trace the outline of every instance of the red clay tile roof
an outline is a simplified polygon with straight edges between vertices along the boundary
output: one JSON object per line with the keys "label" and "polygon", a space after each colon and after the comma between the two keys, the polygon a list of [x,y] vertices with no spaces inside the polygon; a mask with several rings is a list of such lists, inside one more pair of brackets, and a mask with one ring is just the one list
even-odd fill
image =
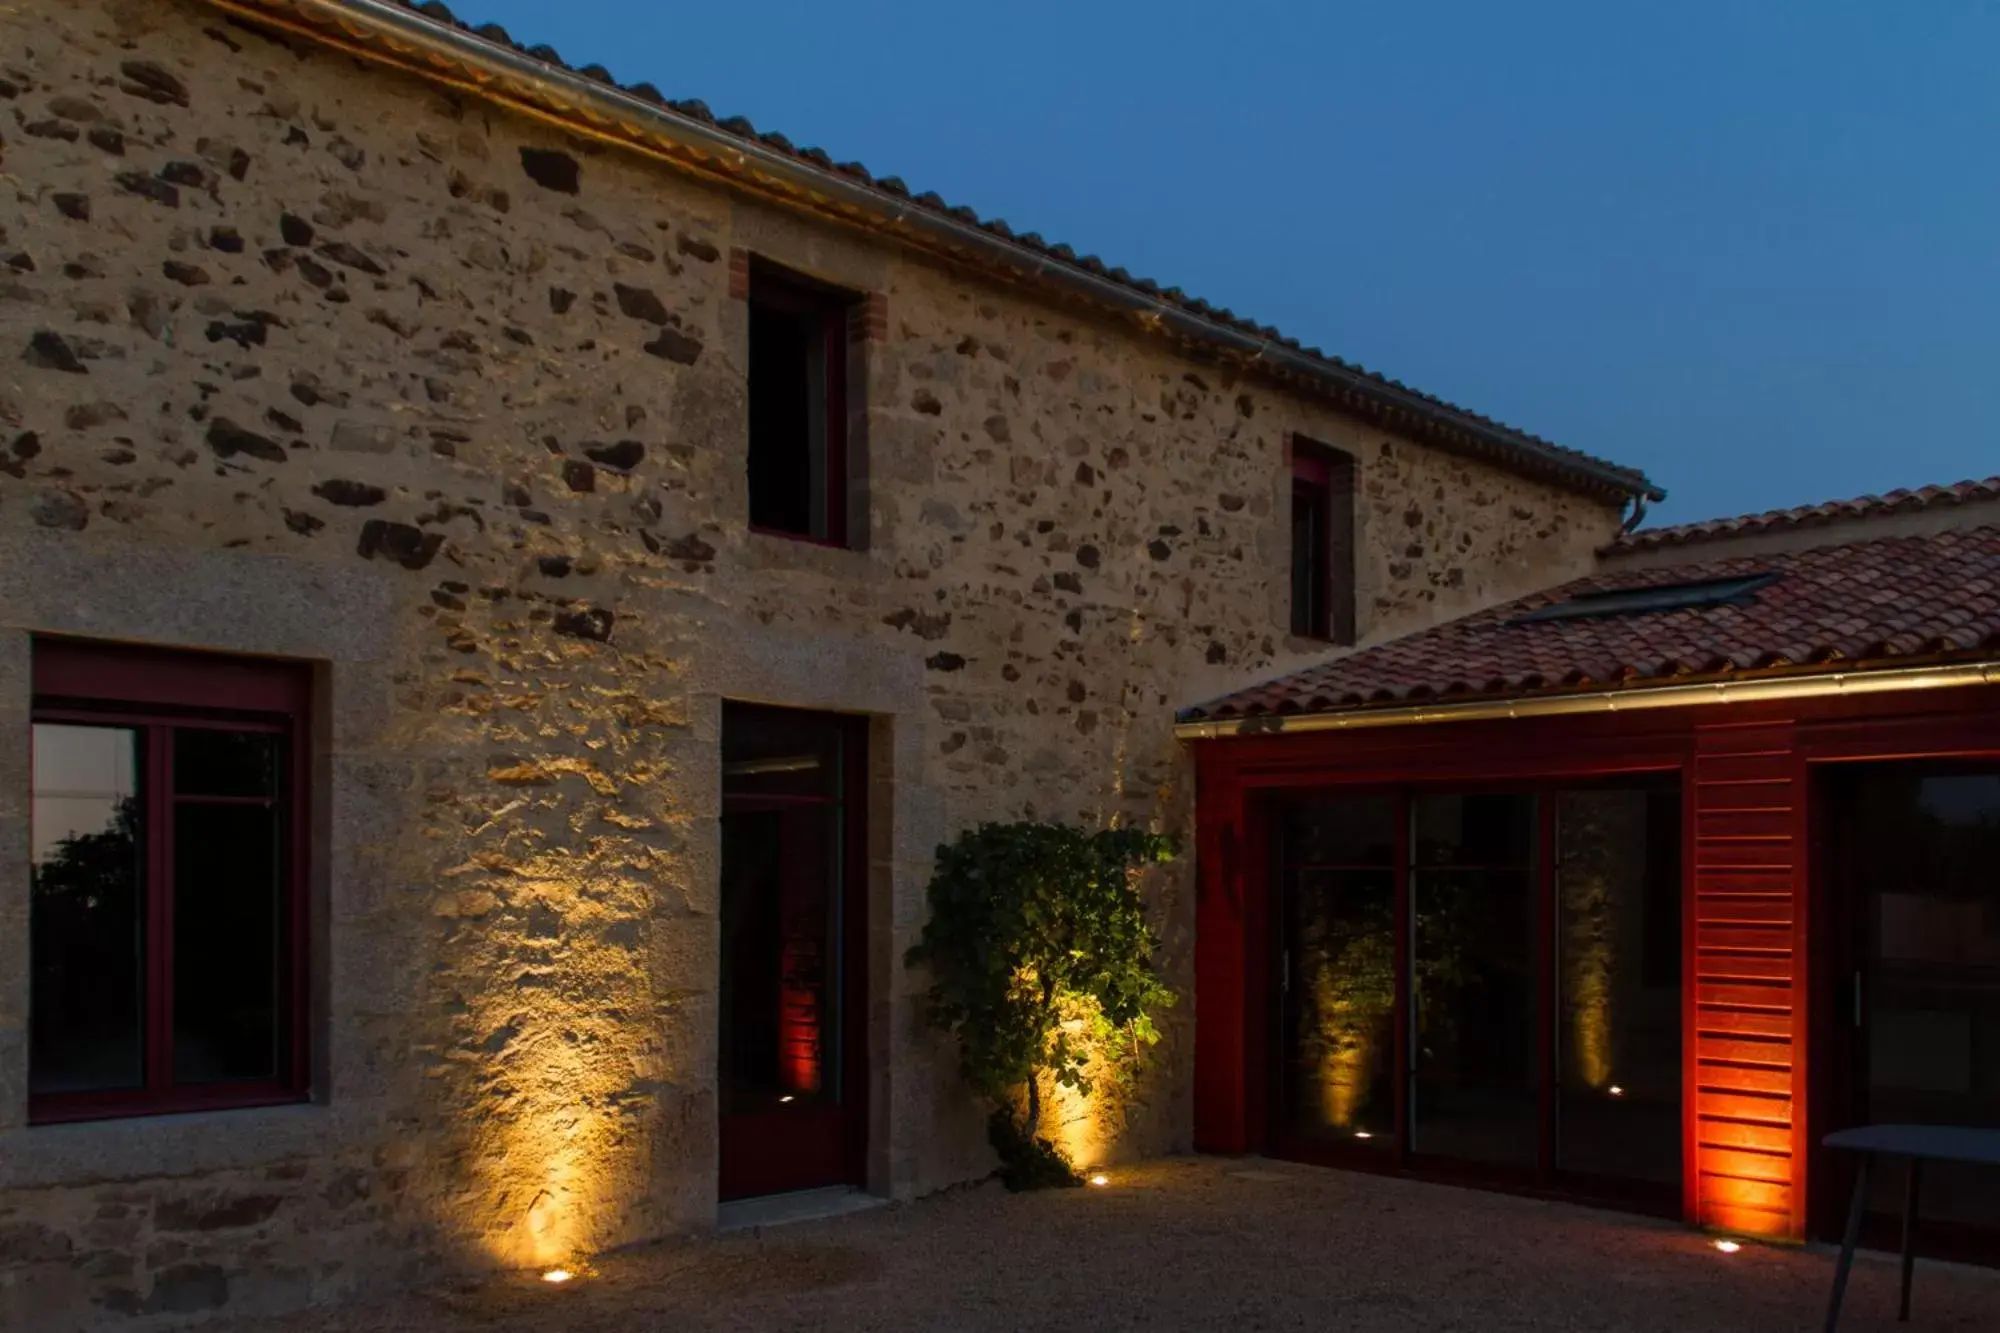
{"label": "red clay tile roof", "polygon": [[1606,554],[1634,552],[1736,537],[1825,525],[1840,521],[1878,517],[2000,499],[2000,475],[1980,480],[1968,480],[1948,485],[1935,485],[1771,511],[1626,533],[1605,548]]}
{"label": "red clay tile roof", "polygon": [[[798,146],[781,133],[760,130],[743,116],[718,118],[702,100],[668,98],[650,82],[620,83],[602,64],[571,65],[549,44],[523,45],[498,23],[470,24],[440,0],[332,0],[357,19],[376,24],[401,18],[465,40],[497,57],[529,60],[544,69],[600,85],[604,92],[648,107],[656,115],[720,133],[736,144],[780,155],[796,166],[862,189],[873,210],[902,219],[913,213],[950,219],[1021,251],[1033,270],[1051,275],[1066,269],[1111,284],[1157,310],[1183,313],[1212,343],[1249,339],[1264,344],[1258,359],[1276,366],[1290,353],[1311,367],[1320,381],[1338,386],[1333,396],[1348,410],[1392,429],[1409,430],[1441,446],[1576,486],[1591,493],[1663,499],[1666,492],[1643,473],[1494,420],[1323,351],[1211,303],[1031,232],[1016,231],[1004,219],[982,218],[968,206],[953,206],[933,192],[915,193],[896,176],[878,176],[856,161],[838,161],[822,148]],[[331,17],[296,0],[209,0],[227,11],[252,14],[262,11],[309,28],[324,40]],[[363,32],[349,25],[335,42],[362,40]]]}
{"label": "red clay tile roof", "polygon": [[[1913,660],[2000,655],[2000,526],[1923,536],[1897,537],[1649,570],[1597,575],[1335,660],[1182,712],[1183,722],[1341,712],[1369,707],[1643,686],[1838,663],[1849,669],[1909,665]],[[1781,576],[1754,594],[1753,604],[1517,624],[1518,616],[1587,593],[1684,584],[1764,573]]]}

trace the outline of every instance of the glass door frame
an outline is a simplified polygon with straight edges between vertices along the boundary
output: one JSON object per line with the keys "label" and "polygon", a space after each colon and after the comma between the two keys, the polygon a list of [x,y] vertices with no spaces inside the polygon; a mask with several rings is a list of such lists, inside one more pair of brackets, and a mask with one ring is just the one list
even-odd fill
{"label": "glass door frame", "polygon": [[[1531,778],[1435,778],[1418,781],[1334,783],[1268,788],[1258,794],[1269,905],[1265,912],[1266,1050],[1265,1139],[1273,1156],[1347,1169],[1470,1184],[1541,1197],[1580,1199],[1667,1217],[1683,1217],[1687,1170],[1685,1130],[1675,1140],[1682,1159],[1673,1184],[1614,1178],[1561,1170],[1558,1165],[1559,1045],[1560,896],[1557,881],[1556,796],[1567,791],[1670,786],[1680,795],[1681,825],[1673,834],[1681,855],[1681,1008],[1693,991],[1687,967],[1687,850],[1692,828],[1684,765],[1663,764],[1608,773],[1539,775]],[[1520,1169],[1416,1151],[1412,1143],[1415,1077],[1413,985],[1415,950],[1412,849],[1413,806],[1420,796],[1525,795],[1534,799],[1531,863],[1538,949],[1534,962],[1536,1091],[1538,1100],[1538,1162],[1533,1169]],[[1396,799],[1394,890],[1395,1001],[1394,1145],[1349,1144],[1304,1138],[1290,1131],[1286,1119],[1283,981],[1287,874],[1281,813],[1287,806],[1326,800],[1349,800],[1388,795]],[[1691,1094],[1683,1049],[1682,1115]]]}
{"label": "glass door frame", "polygon": [[[868,717],[738,702],[725,701],[725,716],[789,717],[805,728],[820,728],[839,737],[838,796],[722,794],[720,814],[794,811],[839,803],[837,874],[830,905],[838,916],[835,963],[841,1012],[835,1039],[838,1096],[830,1108],[789,1108],[783,1113],[730,1113],[721,1063],[727,1054],[717,1046],[718,1194],[723,1202],[841,1184],[866,1186],[869,1111],[868,1011],[869,863],[868,826],[870,726]],[[717,1014],[720,1021],[723,956],[718,958]],[[718,906],[718,948],[725,955]],[[821,1159],[838,1152],[838,1166]]]}
{"label": "glass door frame", "polygon": [[[1919,770],[1927,776],[2000,773],[2000,751],[1944,755],[1866,755],[1814,762],[1809,771],[1807,806],[1811,893],[1810,954],[1818,963],[1809,979],[1808,1039],[1812,1056],[1807,1073],[1808,1122],[1813,1128],[1803,1176],[1808,1189],[1807,1232],[1814,1240],[1838,1240],[1844,1232],[1858,1165],[1853,1154],[1827,1150],[1819,1141],[1828,1133],[1866,1123],[1862,1082],[1867,1070],[1864,1029],[1847,1019],[1867,997],[1856,998],[1854,978],[1869,964],[1862,886],[1841,851],[1842,807],[1834,793],[1842,778],[1872,769]],[[2000,1263],[2000,1240],[1991,1229],[1920,1218],[1918,1246],[1925,1255],[1985,1265]],[[1862,1246],[1895,1251],[1902,1246],[1902,1215],[1871,1210],[1863,1215]],[[1900,1185],[1903,1163],[1890,1163],[1887,1179]]]}

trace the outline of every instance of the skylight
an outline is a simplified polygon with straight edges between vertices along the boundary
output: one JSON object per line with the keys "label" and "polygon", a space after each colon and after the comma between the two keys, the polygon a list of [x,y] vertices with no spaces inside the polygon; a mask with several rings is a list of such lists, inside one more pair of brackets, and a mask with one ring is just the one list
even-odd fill
{"label": "skylight", "polygon": [[1724,579],[1624,589],[1586,592],[1515,617],[1507,624],[1518,625],[1547,621],[1650,614],[1722,606],[1747,606],[1755,603],[1755,594],[1778,580],[1780,574],[1766,573]]}

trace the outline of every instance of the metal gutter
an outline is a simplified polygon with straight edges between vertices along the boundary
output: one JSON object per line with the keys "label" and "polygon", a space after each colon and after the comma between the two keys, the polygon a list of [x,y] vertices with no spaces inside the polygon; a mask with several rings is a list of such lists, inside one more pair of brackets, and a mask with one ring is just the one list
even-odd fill
{"label": "metal gutter", "polygon": [[[386,62],[564,124],[568,129],[644,151],[648,145],[588,121],[611,121],[659,133],[699,154],[889,226],[921,247],[1003,270],[1018,280],[1055,286],[1082,300],[1132,316],[1152,329],[1218,349],[1250,366],[1263,366],[1336,395],[1352,395],[1467,437],[1548,471],[1633,500],[1639,509],[1666,493],[1642,475],[1491,424],[1355,370],[1188,310],[978,226],[746,138],[582,74],[561,68],[387,0],[284,0],[284,6],[357,39],[375,35],[399,57]],[[283,27],[325,44],[330,34],[276,17],[271,0],[207,0],[211,5],[255,21]],[[441,57],[510,81],[569,115],[556,115],[485,81],[467,83],[438,68]]]}
{"label": "metal gutter", "polygon": [[1456,722],[1616,713],[1656,709],[1865,696],[1873,694],[2000,684],[2000,660],[1956,665],[1895,668],[1747,679],[1535,697],[1363,709],[1338,713],[1260,716],[1181,722],[1174,729],[1181,740],[1209,740]]}

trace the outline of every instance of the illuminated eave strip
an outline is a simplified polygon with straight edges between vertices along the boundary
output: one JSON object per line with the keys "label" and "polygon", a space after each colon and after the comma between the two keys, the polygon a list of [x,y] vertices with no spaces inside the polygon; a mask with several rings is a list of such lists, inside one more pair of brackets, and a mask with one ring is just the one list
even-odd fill
{"label": "illuminated eave strip", "polygon": [[1174,733],[1182,740],[1206,740],[1456,722],[1597,714],[1657,709],[1844,697],[1985,685],[2000,685],[2000,661],[1953,665],[1881,669],[1761,678],[1523,698],[1437,703],[1320,714],[1266,715],[1185,722],[1177,725]]}

